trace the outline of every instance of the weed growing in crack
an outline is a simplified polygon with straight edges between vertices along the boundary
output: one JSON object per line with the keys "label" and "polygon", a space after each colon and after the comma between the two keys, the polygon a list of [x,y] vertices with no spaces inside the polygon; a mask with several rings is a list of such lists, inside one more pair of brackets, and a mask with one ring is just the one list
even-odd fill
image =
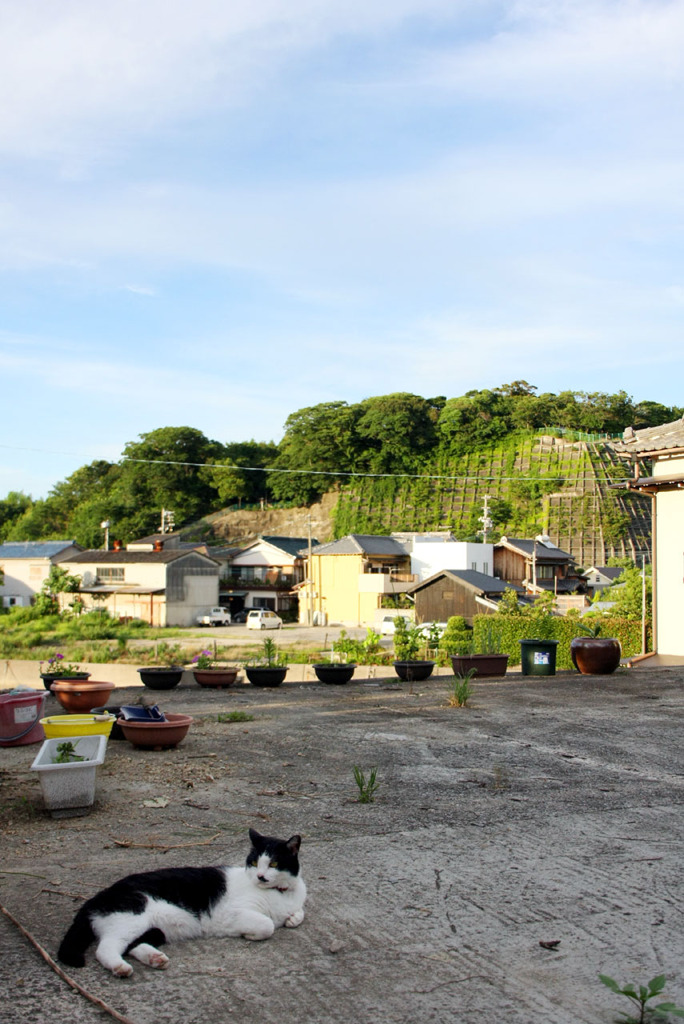
{"label": "weed growing in crack", "polygon": [[254,719],[254,715],[241,711],[233,711],[229,712],[222,712],[217,714],[217,722],[222,723],[244,722],[253,721]]}
{"label": "weed growing in crack", "polygon": [[360,767],[355,765],[353,770],[355,781],[359,790],[358,802],[363,803],[369,803],[374,801],[374,794],[380,784],[377,781],[377,767],[369,768],[369,774],[367,779],[364,771]]}
{"label": "weed growing in crack", "polygon": [[448,702],[451,707],[462,707],[466,706],[468,700],[472,695],[472,691],[471,680],[476,673],[476,669],[471,669],[464,673],[459,673],[454,678],[451,689],[448,695]]}

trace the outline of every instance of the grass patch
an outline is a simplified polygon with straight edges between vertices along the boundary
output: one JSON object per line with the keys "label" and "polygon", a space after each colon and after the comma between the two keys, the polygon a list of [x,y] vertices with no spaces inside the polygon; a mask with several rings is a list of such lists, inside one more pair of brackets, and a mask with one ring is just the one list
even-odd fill
{"label": "grass patch", "polygon": [[221,712],[216,717],[216,721],[223,724],[225,723],[246,722],[255,720],[255,716],[249,713],[241,711],[232,711],[230,712]]}

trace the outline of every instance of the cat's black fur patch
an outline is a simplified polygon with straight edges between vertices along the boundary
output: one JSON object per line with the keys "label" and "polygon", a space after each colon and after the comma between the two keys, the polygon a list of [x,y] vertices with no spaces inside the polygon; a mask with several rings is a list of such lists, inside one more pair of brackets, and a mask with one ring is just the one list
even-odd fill
{"label": "cat's black fur patch", "polygon": [[[209,913],[226,892],[226,879],[223,871],[216,867],[184,868],[170,868],[132,875],[118,881],[89,900],[79,909],[59,948],[58,957],[62,962],[74,967],[82,967],[85,963],[85,952],[95,938],[91,923],[92,914],[105,915],[120,912],[140,914],[145,910],[147,898],[160,899],[180,907],[198,917],[204,913]],[[139,937],[129,948],[141,941],[149,941],[152,946],[160,943]],[[158,929],[152,929],[156,936],[165,941],[163,933]]]}
{"label": "cat's black fur patch", "polygon": [[158,928],[151,928],[139,936],[128,945],[124,951],[124,955],[128,954],[133,948],[142,943],[146,943],[157,948],[166,943],[166,937],[162,930]]}
{"label": "cat's black fur patch", "polygon": [[253,829],[249,829],[249,834],[252,846],[246,860],[247,866],[256,866],[260,854],[266,853],[277,866],[279,870],[287,871],[295,878],[299,873],[299,865],[298,852],[300,847],[301,839],[298,834],[286,841],[271,837],[262,835]]}

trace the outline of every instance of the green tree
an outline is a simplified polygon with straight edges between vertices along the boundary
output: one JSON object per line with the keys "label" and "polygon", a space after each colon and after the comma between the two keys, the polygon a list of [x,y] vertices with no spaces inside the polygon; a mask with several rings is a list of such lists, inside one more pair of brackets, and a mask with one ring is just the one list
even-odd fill
{"label": "green tree", "polygon": [[268,486],[268,468],[276,461],[279,451],[277,445],[273,443],[257,442],[253,440],[247,442],[229,443],[224,446],[224,453],[220,461],[222,464],[216,465],[214,459],[199,475],[216,491],[219,502],[225,506],[240,501],[251,503],[257,502],[262,497],[270,498],[270,490]]}
{"label": "green tree", "polygon": [[0,500],[0,543],[4,541],[17,520],[29,510],[32,504],[32,500],[30,496],[18,491],[10,491],[5,498]]}
{"label": "green tree", "polygon": [[425,399],[411,393],[394,393],[387,395],[366,399],[361,404],[356,430],[362,450],[360,457],[365,471],[376,473],[391,473],[414,472],[434,450],[437,437],[435,429],[434,408]]}
{"label": "green tree", "polygon": [[[635,566],[625,569],[619,578],[610,588],[604,589],[602,599],[615,601],[615,606],[611,611],[611,615],[620,616],[631,619],[641,619],[643,604],[643,579],[641,569]],[[650,622],[652,611],[652,581],[651,566],[646,566],[645,573],[646,595],[646,620]]]}

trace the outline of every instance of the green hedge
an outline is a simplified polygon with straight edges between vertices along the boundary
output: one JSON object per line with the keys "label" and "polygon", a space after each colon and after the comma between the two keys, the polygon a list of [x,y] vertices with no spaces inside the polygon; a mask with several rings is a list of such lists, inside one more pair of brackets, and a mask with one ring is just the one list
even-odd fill
{"label": "green hedge", "polygon": [[[577,619],[543,614],[533,613],[514,615],[504,615],[500,614],[475,616],[473,622],[473,638],[477,649],[490,631],[499,652],[509,654],[509,664],[520,664],[520,639],[558,639],[556,663],[558,669],[573,669],[570,653],[570,643],[573,637],[583,635]],[[641,621],[619,617],[601,617],[601,636],[617,638],[621,642],[623,658],[641,653]],[[646,645],[651,649],[651,631],[649,626]]]}

